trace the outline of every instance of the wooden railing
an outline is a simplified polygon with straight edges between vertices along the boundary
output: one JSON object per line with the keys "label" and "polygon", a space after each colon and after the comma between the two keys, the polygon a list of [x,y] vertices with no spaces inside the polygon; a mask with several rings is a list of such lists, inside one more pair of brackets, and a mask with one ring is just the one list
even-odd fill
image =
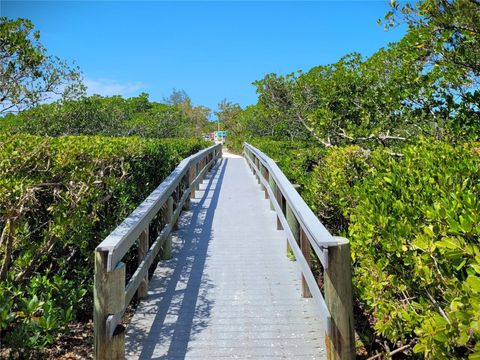
{"label": "wooden railing", "polygon": [[[351,260],[349,243],[346,239],[332,236],[326,229],[304,201],[273,160],[259,150],[247,143],[244,143],[244,155],[251,169],[256,176],[266,197],[270,200],[271,209],[276,211],[277,217],[277,228],[284,230],[287,236],[287,249],[292,251],[302,273],[302,296],[314,298],[318,304],[326,327],[326,347],[328,359],[355,360],[355,346],[353,320],[353,309],[351,271]],[[319,282],[311,270],[312,257],[315,253],[323,268],[324,298],[318,284]]]}
{"label": "wooden railing", "polygon": [[[122,317],[128,305],[136,293],[139,299],[146,298],[148,289],[148,271],[158,254],[163,259],[168,259],[171,255],[171,238],[170,234],[177,221],[182,209],[189,208],[190,198],[195,196],[195,190],[207,172],[222,155],[222,148],[220,144],[203,150],[183,160],[171,174],[148,196],[146,200],[131,213],[95,250],[94,301],[94,355],[96,360],[113,359],[123,359],[125,354],[125,329],[121,322]],[[126,267],[122,260],[136,242],[138,249],[138,267],[126,284]]]}

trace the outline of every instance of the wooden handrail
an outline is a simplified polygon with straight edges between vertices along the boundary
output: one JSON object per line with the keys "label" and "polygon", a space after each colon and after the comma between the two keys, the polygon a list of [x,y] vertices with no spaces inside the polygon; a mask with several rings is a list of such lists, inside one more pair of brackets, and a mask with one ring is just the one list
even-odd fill
{"label": "wooden handrail", "polygon": [[[125,329],[121,324],[121,319],[128,305],[136,293],[139,299],[146,298],[148,285],[148,270],[161,249],[161,259],[168,259],[171,255],[171,238],[170,234],[176,223],[182,210],[189,208],[190,197],[194,197],[195,190],[203,179],[207,172],[222,155],[222,144],[217,144],[201,151],[181,161],[174,171],[109,235],[95,248],[94,303],[94,358],[99,360],[124,358],[125,350]],[[138,267],[126,285],[125,265],[121,260],[130,249],[138,240]],[[150,224],[160,212],[165,223],[153,243],[149,245],[149,230]]]}
{"label": "wooden handrail", "polygon": [[[265,197],[269,198],[271,209],[276,211],[277,217],[277,229],[282,229],[286,232],[288,248],[292,250],[302,273],[302,296],[314,298],[318,304],[326,327],[326,346],[328,359],[351,360],[355,358],[355,346],[353,320],[353,309],[351,271],[351,260],[349,243],[346,239],[332,236],[307,205],[275,162],[265,154],[248,143],[244,143],[243,147],[245,159],[261,185],[261,189],[265,191]],[[314,251],[324,269],[324,285],[325,299],[323,296],[311,268],[311,255],[310,248]]]}

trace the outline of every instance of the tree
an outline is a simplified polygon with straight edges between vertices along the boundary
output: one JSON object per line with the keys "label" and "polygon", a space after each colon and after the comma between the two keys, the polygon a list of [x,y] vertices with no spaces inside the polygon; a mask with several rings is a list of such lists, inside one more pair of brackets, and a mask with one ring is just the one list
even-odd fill
{"label": "tree", "polygon": [[215,113],[223,129],[232,131],[235,125],[235,121],[236,117],[240,114],[242,110],[239,104],[230,102],[226,99],[223,99],[218,105],[218,109]]}
{"label": "tree", "polygon": [[48,55],[45,48],[41,45],[39,32],[34,30],[34,26],[30,20],[20,18],[15,20],[11,20],[0,16],[0,114],[15,113],[32,107],[48,100],[61,98],[66,99],[74,98],[84,93],[85,89],[81,82],[81,77],[78,67],[74,68],[57,57]]}
{"label": "tree", "polygon": [[191,102],[191,100],[187,93],[183,90],[182,89],[178,90],[174,88],[169,96],[163,99],[163,102],[170,105],[178,105],[188,101],[189,102]]}
{"label": "tree", "polygon": [[480,76],[480,0],[421,0],[414,4],[408,2],[401,6],[395,1],[391,2],[392,10],[385,15],[387,29],[400,23],[406,23],[410,30],[419,29],[429,29],[424,34],[423,38],[418,39],[417,46],[429,50],[429,61],[440,66],[451,66],[457,68],[465,76],[476,77]]}
{"label": "tree", "polygon": [[316,131],[307,122],[303,114],[307,103],[296,101],[294,93],[298,91],[296,74],[292,73],[282,77],[272,73],[266,75],[264,79],[253,82],[257,89],[256,91],[259,96],[258,102],[259,110],[256,114],[263,114],[264,126],[258,127],[269,133],[269,137],[276,138],[280,138],[287,137],[291,139],[299,138],[304,139],[308,137],[314,138],[321,143],[326,143],[316,135]]}
{"label": "tree", "polygon": [[395,1],[391,2],[392,10],[387,13],[385,17],[386,28],[392,27],[402,23],[407,24],[410,34],[419,34],[411,43],[412,47],[424,52],[424,57],[427,65],[424,71],[437,76],[437,83],[443,90],[443,98],[446,105],[442,110],[451,120],[451,128],[457,136],[478,139],[480,128],[480,0],[422,0],[415,3],[408,2],[401,5]]}
{"label": "tree", "polygon": [[192,136],[200,136],[204,128],[208,123],[208,119],[210,115],[211,111],[209,108],[201,105],[197,106],[193,106],[191,98],[188,95],[184,90],[178,90],[174,88],[171,94],[168,98],[164,98],[163,100],[166,104],[174,106],[178,108],[183,116],[190,122],[195,132],[189,135]]}

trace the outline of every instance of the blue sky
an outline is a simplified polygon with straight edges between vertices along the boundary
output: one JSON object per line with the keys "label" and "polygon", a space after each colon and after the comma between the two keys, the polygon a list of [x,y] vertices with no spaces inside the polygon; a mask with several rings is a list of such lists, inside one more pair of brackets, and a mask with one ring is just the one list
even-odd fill
{"label": "blue sky", "polygon": [[74,62],[81,67],[89,91],[106,95],[118,94],[129,97],[144,91],[150,94],[150,100],[160,101],[171,93],[173,88],[185,90],[195,104],[202,104],[214,109],[223,98],[245,106],[256,102],[255,88],[250,83],[269,73],[286,74],[300,69],[305,71],[316,65],[334,62],[347,53],[357,51],[368,56],[383,46],[402,37],[405,29],[399,28],[387,32],[375,22],[388,11],[388,1],[278,1],[212,1],[177,2],[157,1],[134,2],[120,1],[95,2],[91,1],[7,1],[1,0],[0,14],[10,18],[25,17],[31,19],[41,34],[41,41],[49,53]]}

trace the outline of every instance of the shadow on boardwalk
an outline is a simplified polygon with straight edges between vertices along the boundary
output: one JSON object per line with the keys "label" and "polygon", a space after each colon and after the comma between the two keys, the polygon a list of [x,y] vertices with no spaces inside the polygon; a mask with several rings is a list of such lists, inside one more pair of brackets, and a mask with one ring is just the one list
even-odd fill
{"label": "shadow on boardwalk", "polygon": [[174,244],[173,259],[161,263],[161,267],[157,268],[150,284],[149,298],[140,304],[142,317],[129,325],[126,344],[126,350],[127,358],[132,357],[142,359],[183,359],[187,352],[190,338],[205,329],[208,325],[213,304],[213,300],[208,297],[208,293],[214,286],[204,272],[209,244],[212,238],[212,227],[215,210],[217,206],[221,187],[228,161],[226,158],[212,169],[197,194],[197,199],[191,203],[191,210],[182,214],[179,220],[179,230],[173,237]]}

